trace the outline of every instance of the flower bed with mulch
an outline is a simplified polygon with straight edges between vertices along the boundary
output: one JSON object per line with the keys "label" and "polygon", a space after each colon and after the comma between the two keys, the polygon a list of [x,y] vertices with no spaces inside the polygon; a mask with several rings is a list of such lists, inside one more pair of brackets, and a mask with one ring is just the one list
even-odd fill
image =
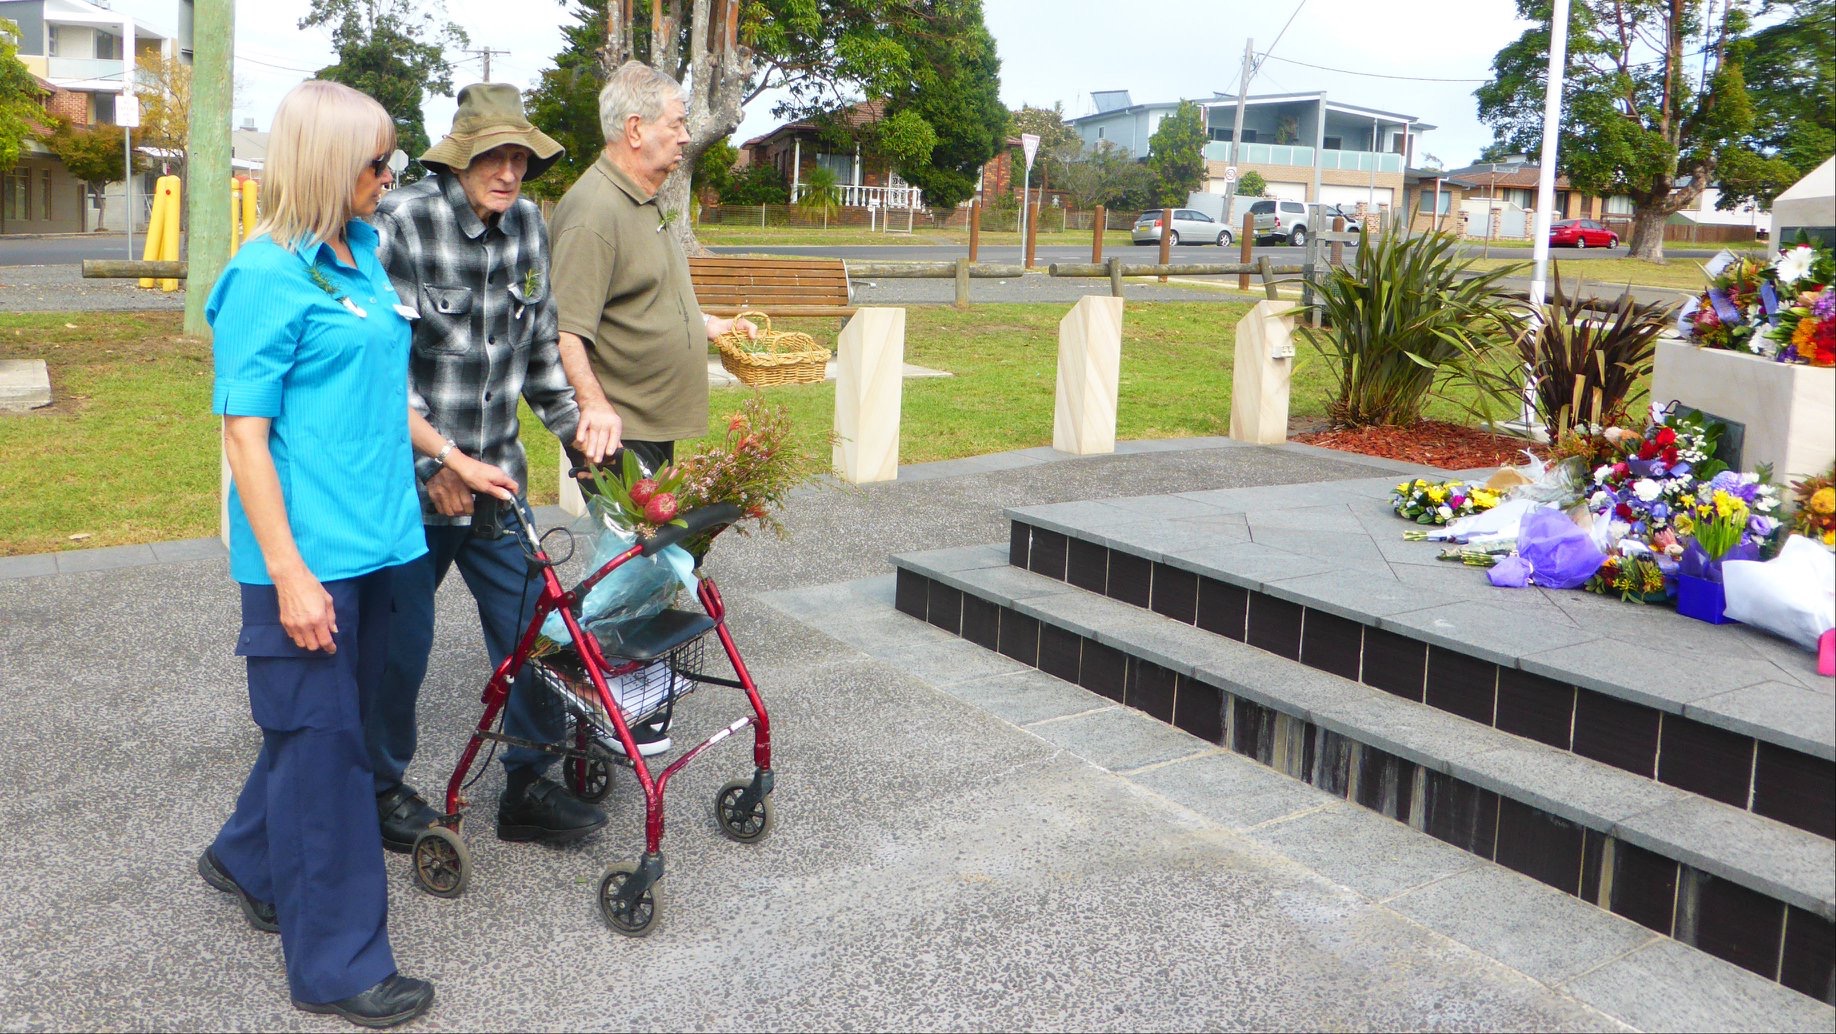
{"label": "flower bed with mulch", "polygon": [[1526,449],[1540,457],[1546,455],[1547,447],[1530,440],[1441,421],[1424,420],[1407,426],[1372,426],[1338,429],[1295,435],[1292,440],[1320,447],[1427,465],[1449,470],[1458,470],[1521,464]]}

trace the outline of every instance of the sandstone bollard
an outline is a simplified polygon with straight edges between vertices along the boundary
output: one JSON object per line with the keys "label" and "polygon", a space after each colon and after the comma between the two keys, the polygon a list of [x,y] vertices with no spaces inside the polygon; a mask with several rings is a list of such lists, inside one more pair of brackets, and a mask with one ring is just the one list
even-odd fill
{"label": "sandstone bollard", "polygon": [[1295,309],[1291,301],[1265,301],[1257,303],[1236,327],[1230,423],[1230,438],[1260,444],[1276,444],[1286,441],[1294,346],[1293,341],[1294,317],[1283,314]]}
{"label": "sandstone bollard", "polygon": [[1087,295],[1060,322],[1053,442],[1054,449],[1077,455],[1112,453],[1115,447],[1123,298]]}
{"label": "sandstone bollard", "polygon": [[858,310],[841,333],[838,343],[833,459],[834,468],[843,480],[857,484],[897,479],[904,356],[905,310],[901,308],[865,307]]}

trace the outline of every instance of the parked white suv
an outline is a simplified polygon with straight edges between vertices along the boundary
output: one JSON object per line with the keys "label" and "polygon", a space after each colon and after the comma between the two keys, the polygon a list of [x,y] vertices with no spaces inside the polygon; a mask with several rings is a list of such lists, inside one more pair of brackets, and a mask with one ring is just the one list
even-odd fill
{"label": "parked white suv", "polygon": [[1280,199],[1263,199],[1253,203],[1249,210],[1253,218],[1253,225],[1257,241],[1278,240],[1293,246],[1304,246],[1310,232],[1307,222],[1307,207],[1303,202]]}

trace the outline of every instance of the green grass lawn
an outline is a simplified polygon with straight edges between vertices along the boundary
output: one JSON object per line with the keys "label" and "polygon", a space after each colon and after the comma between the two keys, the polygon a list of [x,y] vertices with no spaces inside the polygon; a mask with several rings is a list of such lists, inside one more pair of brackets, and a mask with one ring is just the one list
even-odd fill
{"label": "green grass lawn", "polygon": [[[1602,292],[1627,285],[1668,288],[1692,291],[1706,289],[1706,277],[1702,268],[1707,259],[1675,258],[1662,264],[1629,258],[1586,258],[1565,253],[1551,256],[1551,268],[1561,276],[1565,286],[1579,281],[1590,289],[1587,293]],[[1477,270],[1528,262],[1527,255],[1507,258],[1478,259],[1473,264]],[[1528,268],[1522,275],[1528,276]]]}
{"label": "green grass lawn", "polygon": [[[218,421],[210,413],[211,361],[209,347],[181,335],[178,313],[13,314],[0,341],[0,358],[44,358],[50,367],[56,405],[30,413],[0,415],[0,556],[198,537],[217,533]],[[982,305],[963,312],[937,305],[907,308],[907,361],[951,372],[951,377],[905,381],[900,461],[923,462],[1051,444],[1057,329],[1067,305]],[[1117,434],[1120,440],[1226,434],[1228,428],[1234,326],[1249,307],[1242,303],[1134,302],[1125,313]],[[788,406],[814,452],[827,455],[821,436],[833,425],[834,386],[822,384],[764,389],[767,397]],[[531,462],[530,495],[538,503],[555,499],[557,448],[525,407],[522,433]],[[1323,418],[1331,384],[1325,364],[1304,345],[1294,378],[1292,412],[1303,419]],[[713,392],[710,433],[720,432],[749,389],[733,388]],[[1471,420],[1464,390],[1430,404],[1430,417]],[[836,320],[782,321],[834,347]]]}
{"label": "green grass lawn", "polygon": [[[967,247],[969,235],[968,229],[932,229],[920,227],[909,234],[898,228],[891,232],[871,231],[864,227],[808,227],[760,226],[737,223],[696,225],[695,231],[698,241],[707,246],[761,246],[942,245]],[[1049,231],[1042,227],[1037,236],[1039,246],[1088,246],[1093,238],[1091,230]],[[981,244],[1015,246],[1022,242],[1018,231],[983,230],[979,238]],[[1131,238],[1129,230],[1112,230],[1105,232],[1105,248],[1129,246]]]}

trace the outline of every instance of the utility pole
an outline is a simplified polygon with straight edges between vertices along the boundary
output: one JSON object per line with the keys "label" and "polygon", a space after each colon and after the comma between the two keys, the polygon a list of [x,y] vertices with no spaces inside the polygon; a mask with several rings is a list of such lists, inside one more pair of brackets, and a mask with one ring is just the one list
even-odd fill
{"label": "utility pole", "polygon": [[492,82],[491,71],[491,60],[493,55],[509,56],[511,52],[506,50],[495,50],[488,47],[479,49],[468,49],[461,52],[466,53],[480,55],[482,59],[482,82]]}
{"label": "utility pole", "polygon": [[188,262],[184,329],[187,334],[208,337],[209,327],[204,315],[205,304],[230,256],[231,212],[225,201],[230,195],[231,172],[232,73],[234,54],[234,0],[194,0],[193,76],[188,127],[187,166],[191,173],[191,204],[187,205],[187,254]]}
{"label": "utility pole", "polygon": [[1243,61],[1240,74],[1240,84],[1237,92],[1231,151],[1231,165],[1240,168],[1243,162],[1240,150],[1245,112],[1245,101],[1251,79],[1255,71],[1254,63],[1253,40],[1246,39]]}

